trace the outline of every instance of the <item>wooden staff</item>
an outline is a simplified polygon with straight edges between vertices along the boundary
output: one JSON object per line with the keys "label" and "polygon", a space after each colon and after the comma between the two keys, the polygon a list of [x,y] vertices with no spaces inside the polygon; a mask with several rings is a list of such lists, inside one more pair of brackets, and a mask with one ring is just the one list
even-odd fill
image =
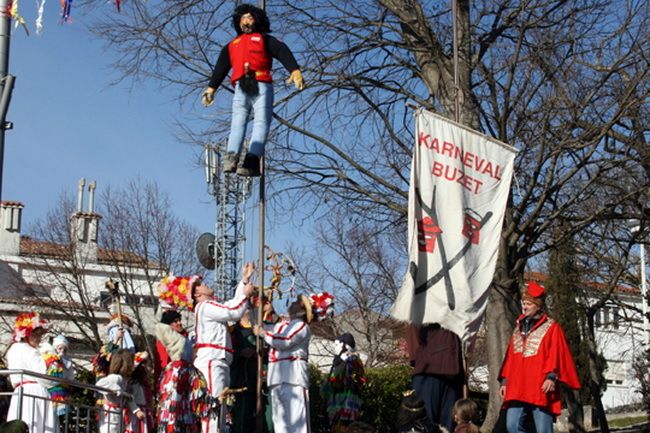
{"label": "wooden staff", "polygon": [[[122,314],[121,304],[120,300],[119,291],[119,282],[114,280],[110,279],[105,283],[105,287],[109,290],[113,298],[113,302],[115,306],[115,310],[117,311],[117,317],[119,329],[123,331]],[[121,347],[123,337],[123,333],[119,333],[117,340],[115,344]]]}

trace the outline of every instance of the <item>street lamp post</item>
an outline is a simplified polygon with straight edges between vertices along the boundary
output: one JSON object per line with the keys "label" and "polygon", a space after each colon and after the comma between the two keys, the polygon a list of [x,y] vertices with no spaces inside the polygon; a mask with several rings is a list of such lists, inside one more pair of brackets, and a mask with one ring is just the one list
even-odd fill
{"label": "street lamp post", "polygon": [[[645,244],[643,239],[639,242],[640,268],[642,306],[642,312],[644,343],[646,348],[650,348],[650,327],[648,319],[648,310],[647,291],[646,274],[645,251]],[[639,221],[634,220],[630,222],[633,224],[631,228],[632,233],[638,232],[641,229]]]}
{"label": "street lamp post", "polygon": [[6,116],[8,109],[14,84],[15,77],[8,73],[11,23],[11,17],[6,13],[9,2],[8,0],[0,0],[0,11],[2,11],[0,18],[0,199],[2,195],[2,185],[5,141],[5,131],[11,128],[11,123],[6,121]]}
{"label": "street lamp post", "polygon": [[644,336],[644,340],[646,348],[648,348],[650,344],[650,330],[648,318],[647,286],[646,279],[645,249],[645,245],[643,241],[640,243],[640,247],[641,285],[642,302],[643,324]]}

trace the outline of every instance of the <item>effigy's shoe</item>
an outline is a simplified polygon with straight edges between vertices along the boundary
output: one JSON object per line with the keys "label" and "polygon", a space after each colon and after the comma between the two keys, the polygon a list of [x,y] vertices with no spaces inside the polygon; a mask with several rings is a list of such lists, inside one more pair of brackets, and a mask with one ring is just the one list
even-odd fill
{"label": "effigy's shoe", "polygon": [[225,156],[224,161],[224,165],[223,169],[224,173],[233,173],[236,171],[239,158],[237,153],[232,152],[228,152]]}
{"label": "effigy's shoe", "polygon": [[257,177],[261,176],[260,167],[260,158],[252,153],[247,153],[242,164],[240,168],[237,169],[237,175],[247,177]]}

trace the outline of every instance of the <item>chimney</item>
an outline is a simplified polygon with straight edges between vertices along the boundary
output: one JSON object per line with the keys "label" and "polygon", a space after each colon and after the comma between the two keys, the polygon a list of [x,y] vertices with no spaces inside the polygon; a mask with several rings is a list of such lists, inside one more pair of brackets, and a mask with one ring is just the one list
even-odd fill
{"label": "chimney", "polygon": [[93,181],[88,184],[89,196],[89,207],[85,213],[83,209],[85,178],[79,180],[77,210],[71,217],[71,236],[75,254],[80,262],[87,263],[97,263],[98,259],[98,247],[97,243],[99,223],[101,216],[94,212],[94,192],[96,188],[96,182]]}
{"label": "chimney", "polygon": [[0,255],[18,256],[20,251],[20,233],[22,210],[24,206],[21,202],[3,201],[0,204]]}

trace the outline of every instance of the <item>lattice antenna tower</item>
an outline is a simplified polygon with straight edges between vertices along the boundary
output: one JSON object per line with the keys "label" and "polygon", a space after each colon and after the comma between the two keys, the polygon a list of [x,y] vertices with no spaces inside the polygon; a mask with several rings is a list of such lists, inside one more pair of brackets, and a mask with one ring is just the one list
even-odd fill
{"label": "lattice antenna tower", "polygon": [[238,280],[238,273],[243,262],[245,239],[245,203],[250,194],[250,178],[223,173],[223,156],[225,152],[225,144],[216,144],[205,146],[205,174],[210,194],[214,197],[217,209],[214,233],[214,258],[215,262],[214,285],[216,295],[221,299],[228,299],[233,296]]}

